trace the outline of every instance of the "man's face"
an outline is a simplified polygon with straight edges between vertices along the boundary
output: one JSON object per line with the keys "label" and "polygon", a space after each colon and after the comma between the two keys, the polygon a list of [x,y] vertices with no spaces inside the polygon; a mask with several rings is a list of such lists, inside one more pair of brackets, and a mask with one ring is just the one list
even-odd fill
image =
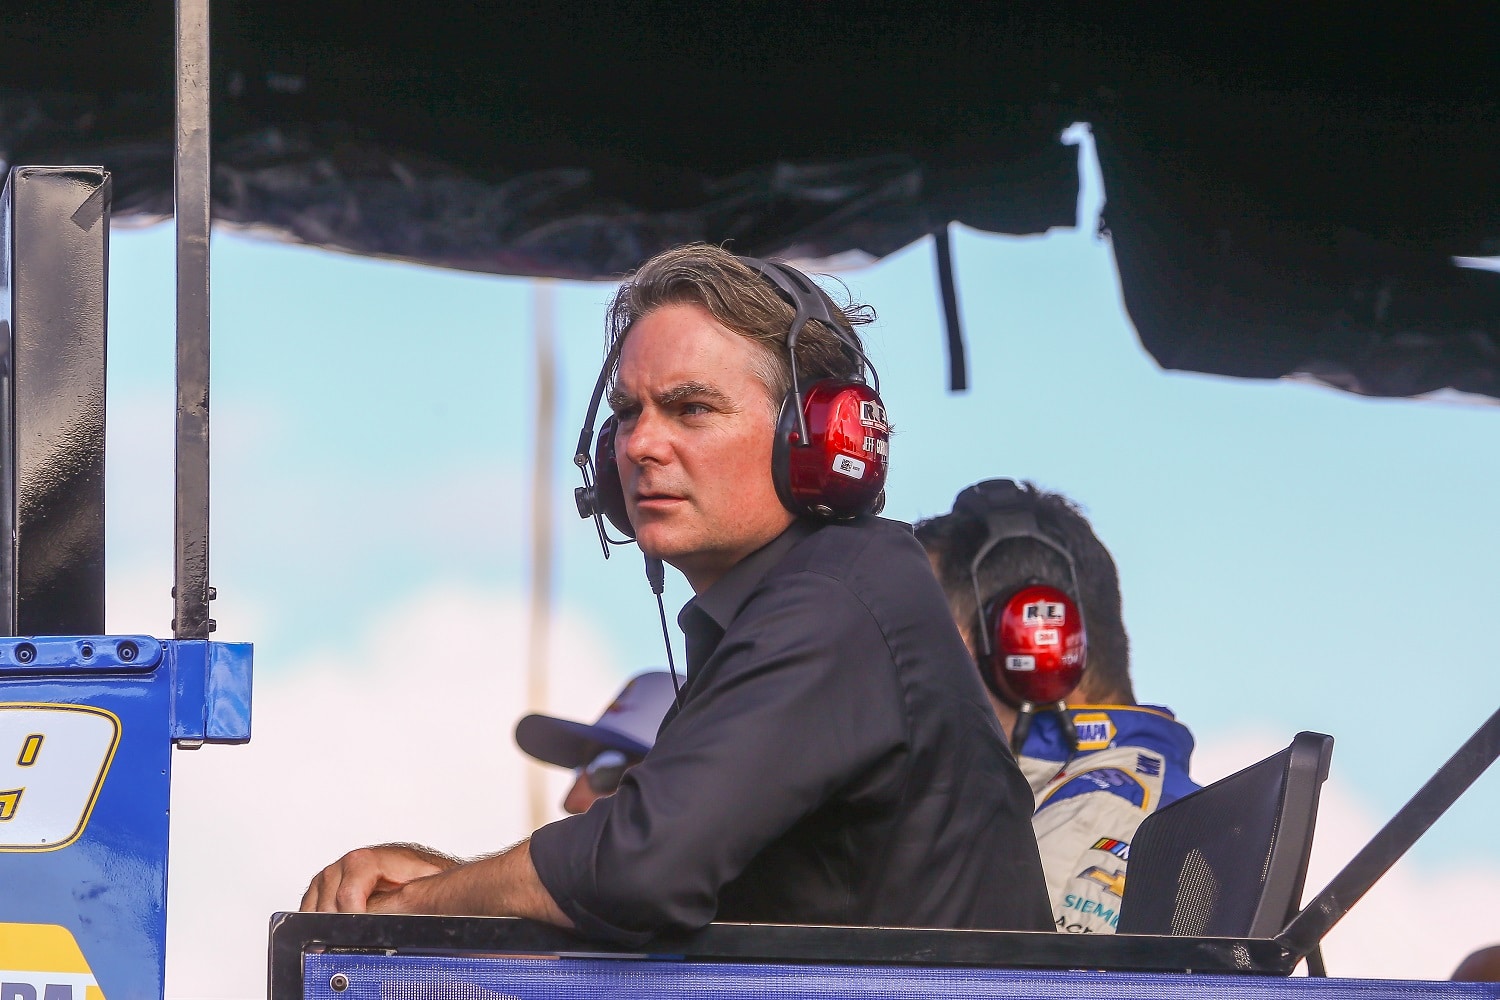
{"label": "man's face", "polygon": [[575,776],[575,780],[566,795],[563,804],[564,811],[569,814],[580,814],[586,812],[593,802],[600,798],[606,797],[607,793],[602,794],[594,791],[583,773],[579,771]]}
{"label": "man's face", "polygon": [[562,806],[566,813],[575,814],[585,813],[596,800],[610,796],[616,791],[625,772],[640,762],[641,758],[610,749],[601,752],[585,767],[575,769],[575,780],[566,795]]}
{"label": "man's face", "polygon": [[761,347],[717,322],[707,310],[694,304],[663,305],[636,322],[624,342],[612,404],[617,417],[616,459],[628,511],[642,552],[674,565],[700,594],[736,563],[780,534],[794,520],[778,500],[770,473],[776,413],[767,388],[755,372]]}

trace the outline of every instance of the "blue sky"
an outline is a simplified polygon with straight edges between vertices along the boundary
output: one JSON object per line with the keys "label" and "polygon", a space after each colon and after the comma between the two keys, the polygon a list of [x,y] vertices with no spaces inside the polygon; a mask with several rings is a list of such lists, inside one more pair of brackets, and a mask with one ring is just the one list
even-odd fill
{"label": "blue sky", "polygon": [[[1312,729],[1335,735],[1334,773],[1384,820],[1500,702],[1500,674],[1487,641],[1500,559],[1500,474],[1494,461],[1500,408],[1358,397],[1311,386],[1162,372],[1142,350],[1123,311],[1110,248],[1086,226],[1026,239],[956,231],[959,290],[970,354],[972,391],[949,395],[931,249],[925,242],[839,278],[880,313],[868,337],[896,430],[887,515],[909,520],[946,511],[964,485],[995,475],[1029,479],[1079,500],[1120,565],[1138,696],[1173,708],[1203,738]],[[255,641],[257,677],[296,684],[289,672],[315,651],[347,648],[434,585],[526,597],[529,470],[533,451],[535,283],[332,254],[220,232],[213,243],[214,580],[221,637]],[[130,628],[165,633],[171,537],[172,235],[166,226],[113,235],[110,298],[110,598]],[[601,670],[615,679],[662,662],[659,627],[634,549],[603,563],[592,528],[573,513],[571,449],[601,354],[605,284],[554,283],[561,372],[554,496],[558,609],[608,640]],[[1500,774],[1489,773],[1416,849],[1418,861],[1496,865],[1488,832],[1500,826]],[[480,619],[456,626],[521,670],[525,639]],[[496,724],[507,727],[524,706],[495,705]],[[669,609],[691,595],[669,572]],[[413,677],[435,669],[412,650]]]}

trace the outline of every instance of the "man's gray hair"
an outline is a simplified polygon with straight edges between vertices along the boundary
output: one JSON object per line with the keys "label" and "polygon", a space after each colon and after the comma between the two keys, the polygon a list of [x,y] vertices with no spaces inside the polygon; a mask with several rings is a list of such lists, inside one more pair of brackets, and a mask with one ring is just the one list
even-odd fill
{"label": "man's gray hair", "polygon": [[[706,309],[717,321],[761,347],[754,370],[768,391],[773,417],[791,388],[791,369],[785,341],[796,311],[764,276],[721,247],[700,243],[677,247],[652,257],[625,280],[618,290],[606,314],[610,349],[618,359],[618,348],[636,321],[665,305],[694,304]],[[864,362],[856,327],[874,320],[872,307],[852,303],[839,309],[849,325],[842,335],[814,319],[807,322],[797,342],[797,366],[804,382],[825,378],[853,379],[861,377]]]}

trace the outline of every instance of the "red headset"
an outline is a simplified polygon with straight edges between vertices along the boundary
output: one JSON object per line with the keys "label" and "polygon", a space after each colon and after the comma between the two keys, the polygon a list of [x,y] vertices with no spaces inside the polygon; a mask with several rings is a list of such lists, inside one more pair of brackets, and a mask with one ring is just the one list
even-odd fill
{"label": "red headset", "polygon": [[[764,277],[796,311],[786,338],[793,386],[781,405],[774,442],[771,472],[778,498],[793,515],[839,521],[881,510],[888,467],[890,428],[878,393],[879,379],[843,314],[822,289],[801,272],[783,263],[739,256],[738,260]],[[622,544],[634,538],[615,459],[616,417],[610,416],[600,428],[591,457],[590,446],[599,405],[625,339],[622,335],[612,347],[597,380],[574,458],[585,484],[574,492],[580,517],[593,517],[607,558],[609,543]],[[822,379],[803,386],[797,370],[796,346],[808,320],[818,320],[839,337],[858,364],[859,371],[869,368],[874,386],[860,379]],[[606,519],[625,539],[610,538],[603,524]]]}
{"label": "red headset", "polygon": [[1056,705],[1078,686],[1085,666],[1086,639],[1078,606],[1060,588],[1029,584],[1003,600],[992,600],[984,609],[985,630],[993,651],[988,657],[989,674],[1002,698],[1017,708],[1026,703]]}
{"label": "red headset", "polygon": [[1029,731],[1033,715],[1039,706],[1057,711],[1070,745],[1076,749],[1076,735],[1063,701],[1079,684],[1086,666],[1087,642],[1082,605],[1062,589],[1034,581],[1011,593],[983,600],[978,575],[982,563],[999,544],[1022,538],[1034,540],[1058,554],[1067,566],[1071,595],[1081,596],[1073,558],[1062,541],[1042,531],[1020,488],[1012,480],[988,480],[965,489],[955,501],[953,513],[974,518],[986,526],[986,536],[971,561],[970,571],[979,617],[979,661],[982,677],[995,693],[1019,712],[1012,734],[1012,745],[1018,752]]}

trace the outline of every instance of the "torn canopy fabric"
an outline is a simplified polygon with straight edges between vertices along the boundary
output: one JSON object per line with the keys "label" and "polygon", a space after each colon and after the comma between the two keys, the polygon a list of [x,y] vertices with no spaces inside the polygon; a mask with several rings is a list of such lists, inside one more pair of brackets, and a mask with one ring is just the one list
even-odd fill
{"label": "torn canopy fabric", "polygon": [[[215,137],[213,166],[213,219],[273,238],[355,253],[486,273],[614,280],[660,249],[693,241],[725,242],[749,255],[820,259],[851,253],[877,260],[957,218],[988,231],[1039,232],[1074,222],[1076,153],[1040,131],[1015,163],[973,168],[936,167],[904,152],[820,162],[774,161],[718,177],[678,171],[667,203],[652,209],[629,197],[619,178],[597,167],[560,165],[481,178],[418,151],[397,148],[336,122],[266,125]],[[9,163],[41,157],[101,160],[114,174],[116,220],[152,222],[172,216],[170,120],[145,136],[132,135],[123,122],[140,123],[149,105],[135,93],[106,103],[83,95],[0,93],[0,149]]]}
{"label": "torn canopy fabric", "polygon": [[[1364,4],[1107,11],[1061,5],[931,3],[897,8],[788,2],[628,9],[581,4],[539,13],[510,5],[445,6],[420,13],[406,5],[329,0],[314,10],[222,0],[214,2],[214,218],[264,235],[359,253],[493,273],[612,279],[661,247],[701,238],[761,256],[878,258],[955,220],[984,231],[1026,234],[1074,222],[1077,157],[1057,137],[1074,120],[1094,123],[1125,303],[1143,344],[1164,367],[1252,377],[1300,376],[1368,395],[1416,395],[1446,389],[1500,398],[1500,274],[1455,266],[1452,260],[1500,255],[1500,132],[1493,112],[1500,94],[1495,11],[1434,9],[1379,16]],[[115,219],[166,217],[171,212],[172,4],[166,0],[57,0],[6,13],[0,37],[0,156],[13,163],[101,163],[114,174]]]}

